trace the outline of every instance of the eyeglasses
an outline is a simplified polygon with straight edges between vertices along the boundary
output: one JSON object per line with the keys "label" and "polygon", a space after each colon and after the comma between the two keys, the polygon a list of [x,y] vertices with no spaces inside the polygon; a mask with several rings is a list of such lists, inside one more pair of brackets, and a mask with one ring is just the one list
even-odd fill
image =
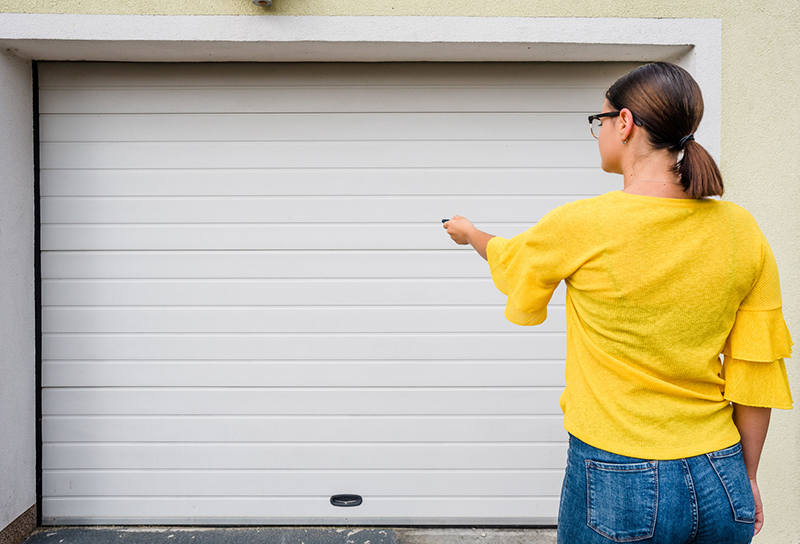
{"label": "eyeglasses", "polygon": [[[594,115],[590,115],[588,118],[591,128],[591,132],[594,138],[599,138],[600,130],[602,126],[602,122],[601,119],[605,117],[611,118],[620,115],[621,111],[614,111]],[[633,116],[633,122],[638,126],[642,126],[642,123]]]}

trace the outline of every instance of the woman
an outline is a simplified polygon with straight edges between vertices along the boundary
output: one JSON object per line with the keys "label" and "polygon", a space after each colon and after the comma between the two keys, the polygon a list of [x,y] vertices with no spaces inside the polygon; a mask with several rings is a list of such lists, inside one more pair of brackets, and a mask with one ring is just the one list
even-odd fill
{"label": "woman", "polygon": [[566,386],[560,401],[570,442],[559,515],[558,542],[564,544],[621,542],[738,544],[750,542],[764,522],[756,474],[772,408],[792,408],[783,358],[790,356],[792,343],[782,316],[777,268],[773,253],[751,215],[734,204],[707,197],[723,194],[722,177],[712,157],[693,138],[704,112],[700,89],[687,71],[670,63],[654,63],[633,70],[608,88],[601,113],[589,117],[600,150],[602,170],[623,175],[624,189],[555,208],[526,232],[508,240],[479,231],[466,219],[457,215],[443,225],[456,244],[470,244],[489,263],[494,283],[508,297],[505,316],[519,325],[535,325],[545,321],[547,304],[561,279],[567,283],[567,343]]}

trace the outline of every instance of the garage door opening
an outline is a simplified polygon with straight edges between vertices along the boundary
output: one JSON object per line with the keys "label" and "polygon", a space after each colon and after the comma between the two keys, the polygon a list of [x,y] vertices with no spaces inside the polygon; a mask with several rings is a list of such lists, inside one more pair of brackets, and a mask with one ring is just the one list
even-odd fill
{"label": "garage door opening", "polygon": [[[156,64],[40,63],[39,67],[42,349],[43,524],[555,525],[566,447],[558,401],[563,384],[565,337],[563,294],[556,294],[547,323],[535,328],[518,328],[503,319],[504,298],[492,285],[486,264],[448,239],[439,221],[458,212],[493,234],[510,236],[526,229],[554,206],[619,188],[617,178],[602,173],[585,115],[599,112],[605,88],[634,65],[607,63]],[[337,507],[332,496],[359,495],[359,506]]]}

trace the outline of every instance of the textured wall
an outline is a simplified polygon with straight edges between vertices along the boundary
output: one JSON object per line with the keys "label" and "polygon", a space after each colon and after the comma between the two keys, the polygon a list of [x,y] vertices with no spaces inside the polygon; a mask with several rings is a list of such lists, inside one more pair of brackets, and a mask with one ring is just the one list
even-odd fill
{"label": "textured wall", "polygon": [[35,401],[35,350],[33,276],[34,235],[33,196],[33,158],[32,111],[29,98],[32,93],[31,64],[0,53],[0,125],[0,195],[0,530],[27,510],[36,502]]}
{"label": "textured wall", "polygon": [[[198,0],[191,2],[172,0],[49,0],[0,0],[0,12],[192,15],[383,15],[582,17],[631,17],[720,18],[723,29],[722,169],[728,189],[726,198],[742,204],[754,214],[772,245],[780,266],[784,298],[784,311],[795,338],[800,338],[800,146],[800,69],[800,3],[795,0],[683,0],[655,3],[650,0],[433,0],[275,0],[274,8],[264,9],[253,6],[250,0]],[[756,542],[781,544],[800,542],[800,516],[796,515],[800,498],[800,409],[789,412],[775,411],[760,474],[766,506],[767,524]],[[795,359],[787,364],[796,399],[800,402],[800,371]]]}

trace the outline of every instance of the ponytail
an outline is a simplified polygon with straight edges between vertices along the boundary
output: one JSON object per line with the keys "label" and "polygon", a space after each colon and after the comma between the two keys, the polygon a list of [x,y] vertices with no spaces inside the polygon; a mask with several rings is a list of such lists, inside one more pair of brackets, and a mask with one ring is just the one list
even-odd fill
{"label": "ponytail", "polygon": [[720,196],[725,192],[721,173],[716,162],[706,150],[692,138],[685,142],[682,158],[678,161],[675,167],[675,173],[679,175],[681,183],[687,195],[691,198],[701,198],[711,196]]}
{"label": "ponytail", "polygon": [[656,62],[636,68],[615,82],[605,94],[609,102],[616,110],[630,109],[640,126],[644,128],[650,144],[655,149],[665,149],[678,153],[682,151],[682,156],[673,167],[687,195],[694,198],[722,195],[724,189],[721,173],[715,161],[705,149],[695,141],[693,135],[703,117],[704,105],[700,87],[688,72],[675,64],[664,62]]}

